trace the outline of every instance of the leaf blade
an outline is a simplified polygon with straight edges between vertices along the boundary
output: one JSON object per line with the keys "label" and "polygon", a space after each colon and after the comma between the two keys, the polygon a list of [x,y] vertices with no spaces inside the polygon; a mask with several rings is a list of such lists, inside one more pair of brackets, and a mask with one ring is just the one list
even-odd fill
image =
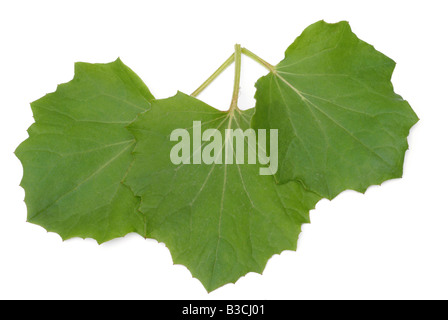
{"label": "leaf blade", "polygon": [[187,266],[194,276],[200,280],[209,292],[227,283],[232,283],[249,272],[262,272],[268,259],[274,254],[287,250],[295,250],[301,224],[309,222],[309,212],[320,198],[313,193],[305,191],[298,183],[292,182],[282,186],[276,185],[272,176],[260,176],[257,165],[240,164],[184,165],[174,166],[169,159],[170,149],[174,144],[168,140],[172,130],[180,128],[191,130],[193,121],[202,121],[203,129],[218,129],[225,134],[225,129],[230,128],[248,129],[253,110],[230,113],[223,113],[189,96],[180,93],[172,98],[154,101],[151,110],[141,115],[130,127],[138,142],[134,152],[135,161],[125,182],[130,186],[134,193],[142,198],[141,211],[146,215],[148,236],[166,244],[170,250],[175,263]]}
{"label": "leaf blade", "polygon": [[74,79],[68,83],[60,85],[56,91],[31,104],[36,122],[29,128],[29,138],[20,145],[15,153],[24,166],[24,175],[21,185],[25,190],[29,222],[40,225],[49,231],[57,232],[64,240],[75,237],[94,238],[100,243],[138,231],[141,227],[141,217],[137,211],[139,201],[122,182],[133,159],[131,152],[135,144],[134,138],[125,128],[140,112],[149,109],[149,101],[153,96],[140,79],[119,60],[109,64],[92,64],[76,63]]}
{"label": "leaf blade", "polygon": [[277,176],[280,181],[300,180],[309,188],[323,196],[331,199],[344,190],[351,189],[363,192],[371,185],[381,183],[386,180],[401,177],[405,152],[408,148],[406,137],[410,129],[418,120],[408,103],[393,91],[390,79],[396,63],[355,36],[346,22],[330,24],[321,21],[307,28],[286,51],[285,59],[276,66],[275,71],[257,81],[256,112],[253,119],[253,128],[277,128],[280,133],[280,155],[282,159]]}

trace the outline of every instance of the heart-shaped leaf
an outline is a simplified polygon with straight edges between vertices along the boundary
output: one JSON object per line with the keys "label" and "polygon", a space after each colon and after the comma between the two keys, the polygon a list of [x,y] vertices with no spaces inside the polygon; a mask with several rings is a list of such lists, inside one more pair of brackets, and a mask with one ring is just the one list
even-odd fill
{"label": "heart-shaped leaf", "polygon": [[[321,197],[306,191],[299,183],[293,182],[277,186],[272,175],[260,175],[258,165],[229,163],[194,164],[191,158],[188,164],[173,164],[170,158],[171,150],[176,143],[170,140],[171,133],[177,129],[186,129],[193,138],[193,122],[201,121],[203,131],[217,129],[224,139],[230,139],[226,129],[248,129],[253,110],[242,111],[235,109],[228,112],[219,111],[192,97],[179,93],[174,97],[163,100],[154,100],[150,111],[141,115],[130,127],[137,140],[135,151],[135,161],[125,181],[142,200],[141,210],[146,219],[146,236],[165,243],[171,252],[175,263],[185,265],[203,284],[207,290],[211,291],[227,283],[233,282],[249,272],[261,273],[270,257],[285,250],[295,250],[302,224],[309,222],[309,212]],[[210,142],[199,144],[190,143],[191,155],[198,155]],[[223,153],[225,142],[223,142],[217,158]]]}
{"label": "heart-shaped leaf", "polygon": [[135,144],[134,137],[125,127],[133,121],[138,114],[149,109],[152,95],[140,79],[120,61],[108,64],[92,64],[80,63],[76,64],[75,77],[71,82],[59,86],[56,91],[31,104],[36,122],[29,129],[29,138],[19,146],[16,152],[24,167],[24,176],[21,184],[27,193],[25,199],[28,209],[28,221],[42,226],[50,231],[56,232],[64,239],[75,237],[95,238],[99,243],[137,231],[141,233],[142,223],[142,216],[137,210],[140,201],[122,182],[133,159],[131,153]]}
{"label": "heart-shaped leaf", "polygon": [[346,21],[331,25],[322,21],[308,27],[303,33],[288,49],[284,60],[274,67],[271,73],[259,80],[256,85],[256,112],[253,119],[253,128],[279,129],[279,168],[277,176],[280,182],[299,180],[310,189],[327,198],[333,198],[343,190],[352,189],[363,192],[371,185],[379,184],[386,180],[401,177],[405,152],[408,148],[407,139],[410,128],[419,120],[407,102],[394,92],[391,82],[391,78],[395,63],[370,45],[357,38]]}

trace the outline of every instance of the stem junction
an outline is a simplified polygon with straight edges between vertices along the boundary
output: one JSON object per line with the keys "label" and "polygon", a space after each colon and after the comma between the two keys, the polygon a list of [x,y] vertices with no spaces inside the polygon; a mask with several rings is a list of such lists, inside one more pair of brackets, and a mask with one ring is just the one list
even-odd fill
{"label": "stem junction", "polygon": [[233,63],[235,63],[235,74],[234,87],[233,94],[229,111],[231,112],[238,109],[238,102],[240,86],[241,74],[241,58],[242,54],[243,54],[255,61],[264,67],[269,71],[275,74],[276,72],[275,67],[264,60],[249,50],[241,47],[238,43],[235,47],[235,51],[214,73],[196,90],[190,95],[193,97],[197,97],[201,93]]}

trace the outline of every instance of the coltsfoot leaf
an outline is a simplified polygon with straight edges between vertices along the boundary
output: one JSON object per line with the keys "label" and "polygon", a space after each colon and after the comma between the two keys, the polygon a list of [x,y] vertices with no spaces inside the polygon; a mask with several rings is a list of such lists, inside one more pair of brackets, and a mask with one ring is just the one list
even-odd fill
{"label": "coltsfoot leaf", "polygon": [[322,21],[308,27],[286,51],[285,59],[281,62],[266,76],[260,79],[256,85],[256,112],[253,119],[253,127],[269,129],[274,128],[279,130],[279,168],[277,176],[280,182],[299,180],[308,188],[327,198],[333,198],[347,188],[363,192],[371,185],[377,185],[388,179],[401,177],[405,152],[408,148],[407,139],[410,128],[419,120],[407,102],[394,92],[390,79],[396,63],[355,36],[347,22],[329,24]]}
{"label": "coltsfoot leaf", "polygon": [[29,129],[29,138],[18,147],[16,154],[23,164],[24,176],[21,184],[25,190],[28,210],[28,221],[42,226],[49,231],[57,232],[64,240],[74,237],[93,238],[101,243],[133,232],[140,232],[142,227],[142,216],[137,210],[140,201],[122,182],[127,173],[133,158],[131,154],[135,144],[134,137],[125,127],[133,121],[138,114],[149,109],[152,95],[140,79],[127,67],[119,60],[109,64],[95,64],[77,63],[75,69],[75,77],[71,82],[59,86],[56,91],[31,104],[35,122]]}
{"label": "coltsfoot leaf", "polygon": [[[29,221],[57,233],[64,239],[75,237],[92,238],[101,243],[133,232],[165,243],[171,252],[174,262],[186,266],[208,291],[236,281],[249,272],[261,273],[270,257],[285,250],[295,250],[302,223],[309,223],[309,212],[323,196],[330,199],[344,190],[351,189],[363,192],[371,185],[401,176],[409,129],[419,120],[408,103],[395,93],[390,79],[396,63],[353,35],[348,23],[328,24],[322,21],[309,27],[286,51],[285,59],[275,67],[239,45],[235,45],[235,52],[193,95],[199,94],[231,64],[235,62],[234,92],[229,112],[219,111],[191,96],[180,93],[168,99],[156,100],[142,81],[119,60],[109,64],[76,64],[75,78],[31,105],[36,122],[29,129],[29,138],[15,150],[24,167],[24,176],[21,184],[25,190]],[[267,67],[271,72],[257,82],[256,109],[241,111],[238,106],[242,53]],[[180,148],[173,136],[174,131],[189,142]],[[240,135],[235,149],[227,147],[234,138],[232,130]]]}
{"label": "coltsfoot leaf", "polygon": [[[203,284],[207,290],[211,291],[227,283],[235,282],[240,277],[250,272],[261,273],[270,257],[285,250],[295,250],[302,224],[309,222],[309,212],[321,198],[315,194],[307,191],[296,181],[277,186],[272,175],[266,176],[259,175],[259,166],[251,164],[184,164],[174,165],[170,159],[170,151],[175,143],[169,140],[174,129],[183,128],[193,135],[193,121],[201,121],[203,130],[218,129],[227,140],[225,129],[249,129],[249,124],[254,110],[221,112],[192,97],[179,93],[170,99],[152,101],[151,110],[141,115],[129,128],[136,137],[135,160],[125,181],[142,200],[141,211],[146,217],[146,236],[165,243],[170,250],[175,263],[185,265]],[[198,146],[191,154],[201,152]]]}

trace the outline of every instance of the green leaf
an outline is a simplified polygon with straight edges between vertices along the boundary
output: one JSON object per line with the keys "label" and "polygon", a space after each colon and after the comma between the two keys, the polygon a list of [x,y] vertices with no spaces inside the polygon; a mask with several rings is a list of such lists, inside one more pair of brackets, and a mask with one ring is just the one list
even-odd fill
{"label": "green leaf", "polygon": [[385,180],[401,177],[405,152],[408,148],[407,139],[410,128],[419,120],[407,102],[394,92],[391,79],[395,63],[370,45],[358,39],[347,22],[328,24],[322,21],[308,27],[303,33],[286,51],[285,59],[268,74],[257,82],[256,109],[252,124],[254,128],[279,129],[279,168],[277,176],[280,182],[299,180],[308,188],[323,196],[331,199],[344,190],[351,189],[363,192],[371,185],[381,184]]}
{"label": "green leaf", "polygon": [[56,232],[64,239],[75,237],[94,238],[100,243],[134,232],[141,232],[142,224],[142,215],[137,211],[139,201],[127,187],[122,184],[133,159],[131,153],[135,144],[134,138],[125,127],[135,119],[138,114],[148,109],[153,96],[139,78],[119,60],[109,64],[76,64],[74,79],[70,82],[59,86],[56,92],[47,95],[31,105],[36,122],[29,129],[29,139],[22,143],[16,152],[24,167],[24,176],[21,184],[26,192],[25,202],[28,208],[28,221],[40,225],[50,231]]}
{"label": "green leaf", "polygon": [[[272,176],[260,176],[258,164],[186,164],[174,165],[170,159],[170,150],[177,143],[169,141],[173,129],[184,128],[193,136],[193,121],[202,121],[202,131],[218,128],[224,138],[226,128],[247,130],[254,110],[242,111],[237,109],[227,112],[221,112],[192,97],[179,93],[172,98],[152,101],[151,110],[141,115],[130,127],[137,140],[135,151],[135,161],[125,181],[142,200],[140,209],[146,218],[146,236],[165,243],[170,250],[175,263],[185,265],[203,284],[207,290],[211,291],[227,283],[235,282],[238,278],[250,272],[261,273],[270,257],[285,250],[295,250],[302,224],[309,222],[309,212],[320,198],[316,194],[306,191],[299,183],[293,182],[278,186]],[[201,145],[192,152],[200,152]]]}

